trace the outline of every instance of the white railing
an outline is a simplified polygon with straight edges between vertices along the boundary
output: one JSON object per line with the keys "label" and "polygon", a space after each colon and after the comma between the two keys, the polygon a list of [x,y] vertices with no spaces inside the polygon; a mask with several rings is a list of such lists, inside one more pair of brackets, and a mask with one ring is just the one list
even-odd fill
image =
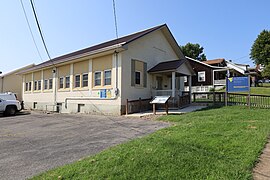
{"label": "white railing", "polygon": [[220,80],[214,80],[214,85],[226,85],[226,80],[224,79]]}

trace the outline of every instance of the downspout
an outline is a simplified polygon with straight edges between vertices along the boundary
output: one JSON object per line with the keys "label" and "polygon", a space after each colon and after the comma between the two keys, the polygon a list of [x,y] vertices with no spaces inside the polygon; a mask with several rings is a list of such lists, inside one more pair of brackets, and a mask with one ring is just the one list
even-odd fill
{"label": "downspout", "polygon": [[57,68],[56,67],[52,70],[53,76],[54,88],[53,92],[54,91],[53,93],[54,105],[57,105],[56,99],[57,91],[57,83],[56,76],[57,78],[56,74]]}
{"label": "downspout", "polygon": [[87,97],[69,97],[65,98],[65,107],[67,110],[67,101],[70,100],[115,100],[117,99],[119,94],[118,83],[118,53],[120,52],[115,51],[115,55],[116,59],[115,58],[116,63],[115,61],[116,65],[115,64],[116,68],[116,83],[115,83],[116,85],[114,89],[115,97],[111,98],[103,98]]}

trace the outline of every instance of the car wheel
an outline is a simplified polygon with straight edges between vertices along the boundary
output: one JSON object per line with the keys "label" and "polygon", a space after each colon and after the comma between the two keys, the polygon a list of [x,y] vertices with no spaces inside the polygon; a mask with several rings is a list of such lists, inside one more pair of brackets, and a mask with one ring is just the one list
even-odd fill
{"label": "car wheel", "polygon": [[5,115],[9,115],[12,116],[16,115],[16,108],[13,106],[9,106],[6,108]]}

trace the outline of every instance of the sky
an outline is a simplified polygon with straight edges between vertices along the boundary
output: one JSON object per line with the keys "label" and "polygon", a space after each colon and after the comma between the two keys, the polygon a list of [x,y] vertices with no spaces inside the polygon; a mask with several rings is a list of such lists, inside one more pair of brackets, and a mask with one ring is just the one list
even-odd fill
{"label": "sky", "polygon": [[[270,2],[269,0],[187,0],[115,0],[119,37],[152,27],[166,23],[180,46],[189,42],[194,43],[199,43],[204,49],[207,59],[224,58],[228,60],[232,60],[236,63],[243,63],[253,66],[253,61],[249,58],[250,48],[260,32],[264,29],[270,29],[270,16],[269,12]],[[52,58],[78,50],[116,38],[114,21],[112,0],[34,0],[35,5],[38,17],[49,53]],[[34,37],[41,55],[40,57],[33,42],[23,11],[20,0],[0,0],[0,71],[6,73],[16,69],[33,63],[38,64],[48,59],[40,37],[38,31],[30,4],[30,0],[22,0],[27,14]]]}

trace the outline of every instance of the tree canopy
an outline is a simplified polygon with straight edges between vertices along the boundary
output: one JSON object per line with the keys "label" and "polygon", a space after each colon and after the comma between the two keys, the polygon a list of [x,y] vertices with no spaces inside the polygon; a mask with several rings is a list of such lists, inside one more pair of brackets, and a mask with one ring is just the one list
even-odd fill
{"label": "tree canopy", "polygon": [[186,45],[182,46],[180,46],[180,48],[184,55],[197,60],[203,61],[207,60],[206,57],[206,56],[203,52],[204,48],[197,43],[196,44],[188,43]]}
{"label": "tree canopy", "polygon": [[270,75],[270,64],[268,65],[266,65],[263,70],[262,73],[263,78],[264,77],[268,77],[269,79]]}
{"label": "tree canopy", "polygon": [[250,54],[250,59],[251,57],[252,61],[253,59],[255,64],[261,64],[266,65],[270,64],[270,31],[266,30],[263,30],[258,36],[256,40],[255,40],[253,45],[252,46]]}

